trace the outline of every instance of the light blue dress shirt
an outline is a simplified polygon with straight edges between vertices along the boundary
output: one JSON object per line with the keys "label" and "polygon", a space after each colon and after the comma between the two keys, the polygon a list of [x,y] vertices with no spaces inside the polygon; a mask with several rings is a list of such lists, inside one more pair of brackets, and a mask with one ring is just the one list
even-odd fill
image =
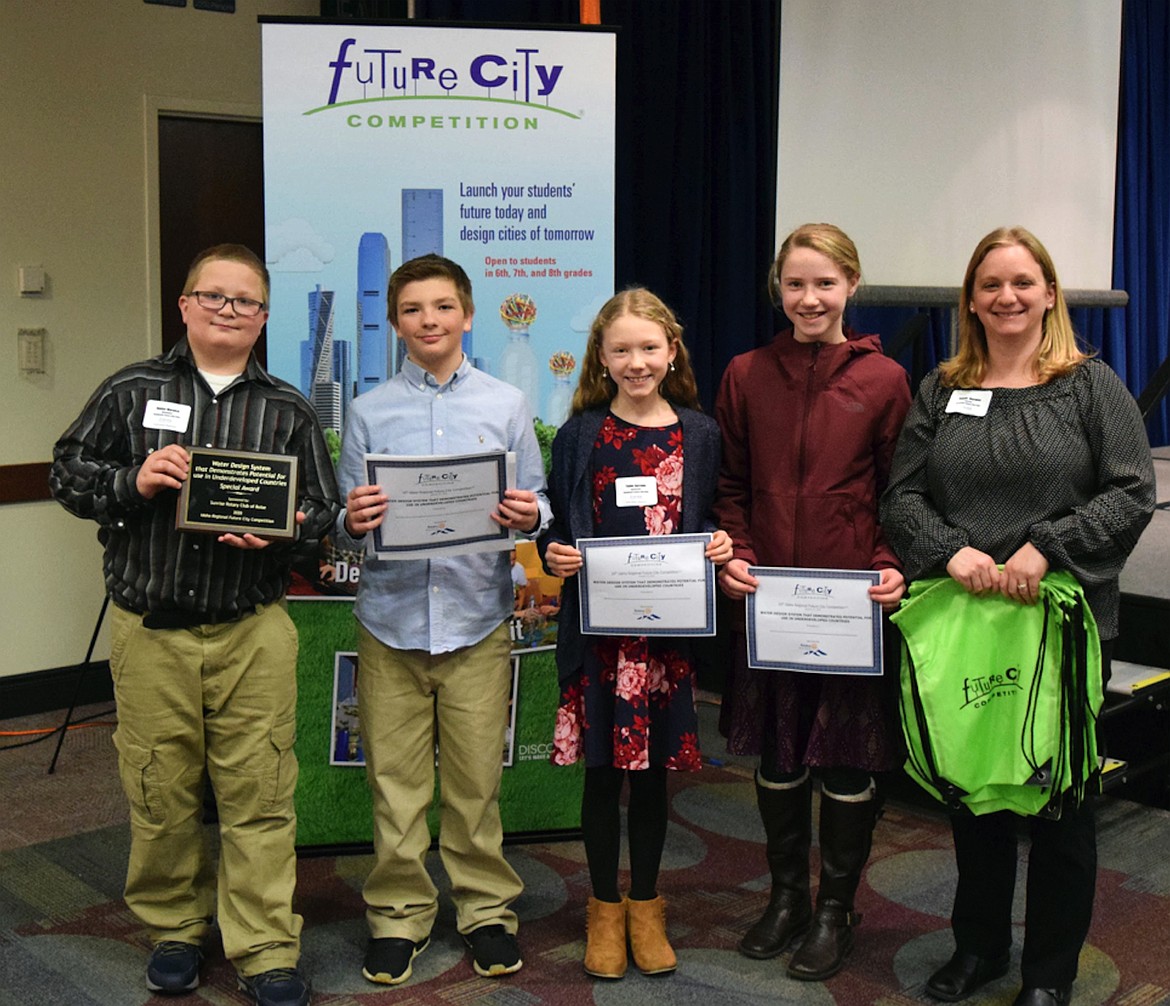
{"label": "light blue dress shirt", "polygon": [[[456,372],[441,387],[430,373],[406,359],[399,374],[353,400],[343,439],[339,476],[343,501],[353,487],[368,484],[364,460],[366,453],[412,456],[469,454],[504,450],[516,453],[516,487],[536,492],[541,520],[529,537],[536,537],[551,520],[541,456],[527,402],[519,389],[475,369],[465,357]],[[443,653],[469,646],[487,637],[513,610],[513,591],[507,550],[418,560],[381,560],[365,556],[355,607],[356,618],[373,636],[391,648]],[[338,544],[344,548],[364,549],[364,537],[355,540],[344,528],[344,509],[337,523]]]}

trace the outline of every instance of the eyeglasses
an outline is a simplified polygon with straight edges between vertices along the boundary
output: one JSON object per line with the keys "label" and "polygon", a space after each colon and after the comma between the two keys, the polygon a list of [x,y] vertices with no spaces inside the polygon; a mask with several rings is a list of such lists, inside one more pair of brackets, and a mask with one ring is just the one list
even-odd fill
{"label": "eyeglasses", "polygon": [[234,313],[243,317],[253,317],[259,314],[266,306],[263,302],[244,297],[228,297],[218,292],[191,291],[200,307],[217,312],[221,311],[226,304],[231,304]]}

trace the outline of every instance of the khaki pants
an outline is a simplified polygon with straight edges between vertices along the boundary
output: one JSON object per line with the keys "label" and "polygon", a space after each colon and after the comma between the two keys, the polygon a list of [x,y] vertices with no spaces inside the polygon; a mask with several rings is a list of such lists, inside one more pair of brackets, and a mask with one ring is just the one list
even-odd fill
{"label": "khaki pants", "polygon": [[373,938],[396,937],[419,941],[430,933],[437,911],[437,891],[426,870],[425,857],[431,841],[425,817],[434,797],[435,723],[438,731],[441,800],[439,845],[442,862],[450,879],[459,932],[464,933],[496,923],[515,933],[518,919],[508,906],[522,892],[522,882],[504,859],[498,800],[511,680],[510,641],[506,622],[481,642],[451,653],[438,654],[390,649],[359,625],[358,699],[367,771],[373,798],[375,863],[364,887],[368,923]]}
{"label": "khaki pants", "polygon": [[[281,605],[268,605],[234,622],[179,629],[144,629],[141,617],[113,606],[111,663],[118,713],[116,740],[121,778],[130,803],[131,845],[125,896],[129,908],[149,928],[151,939],[201,943],[217,915],[226,955],[245,976],[297,964],[302,919],[290,909],[296,876],[294,791],[297,777],[295,741],[297,637],[295,628]],[[217,885],[201,821],[205,766],[218,804],[221,843]]]}

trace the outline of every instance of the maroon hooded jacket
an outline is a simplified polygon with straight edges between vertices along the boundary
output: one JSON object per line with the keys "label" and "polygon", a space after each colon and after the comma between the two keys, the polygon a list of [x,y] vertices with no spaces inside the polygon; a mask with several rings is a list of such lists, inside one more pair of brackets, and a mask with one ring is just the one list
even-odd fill
{"label": "maroon hooded jacket", "polygon": [[724,374],[714,410],[724,441],[715,513],[719,524],[734,540],[734,556],[756,565],[820,568],[875,569],[900,566],[877,524],[877,501],[886,484],[896,441],[910,404],[908,375],[900,365],[882,354],[879,337],[846,331],[847,342],[831,345],[798,343],[786,329],[767,346],[734,357]]}

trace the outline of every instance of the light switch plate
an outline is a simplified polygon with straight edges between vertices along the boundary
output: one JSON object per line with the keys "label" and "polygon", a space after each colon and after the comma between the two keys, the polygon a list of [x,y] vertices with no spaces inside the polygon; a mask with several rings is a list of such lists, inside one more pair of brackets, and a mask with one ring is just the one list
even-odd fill
{"label": "light switch plate", "polygon": [[42,294],[45,289],[45,272],[43,266],[20,266],[19,271],[19,294],[24,295]]}
{"label": "light switch plate", "polygon": [[23,328],[18,330],[18,353],[19,367],[21,374],[45,374],[45,347],[47,332],[45,328]]}

